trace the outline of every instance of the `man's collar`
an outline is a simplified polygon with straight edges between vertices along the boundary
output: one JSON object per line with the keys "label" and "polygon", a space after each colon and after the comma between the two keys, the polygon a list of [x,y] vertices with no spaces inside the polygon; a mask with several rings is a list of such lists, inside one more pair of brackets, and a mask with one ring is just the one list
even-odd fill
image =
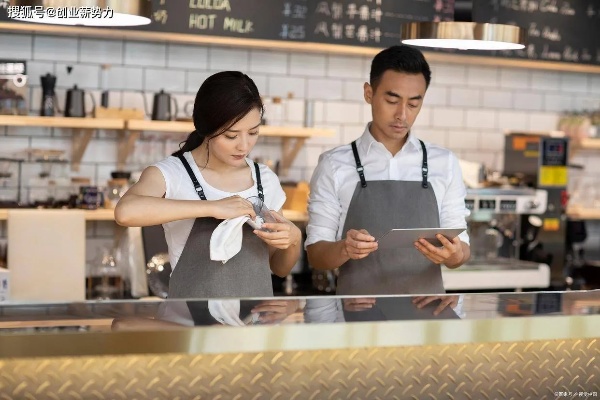
{"label": "man's collar", "polygon": [[[364,131],[360,139],[358,146],[362,153],[368,156],[372,146],[378,142],[373,136],[370,131],[371,123],[370,121],[366,126]],[[405,145],[411,146],[420,151],[421,151],[421,148],[419,140],[415,135],[409,132],[406,144]]]}
{"label": "man's collar", "polygon": [[371,123],[368,123],[366,126],[364,131],[360,139],[360,142],[358,146],[362,153],[368,156],[370,150],[372,145],[377,142],[370,132],[370,129]]}

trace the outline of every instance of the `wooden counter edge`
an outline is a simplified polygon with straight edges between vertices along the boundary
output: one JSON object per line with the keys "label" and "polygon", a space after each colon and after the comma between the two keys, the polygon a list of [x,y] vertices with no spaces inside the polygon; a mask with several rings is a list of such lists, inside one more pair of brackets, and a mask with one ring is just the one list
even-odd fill
{"label": "wooden counter edge", "polygon": [[220,326],[214,327],[182,327],[132,331],[86,332],[78,333],[68,332],[31,335],[15,333],[0,335],[4,345],[0,347],[0,358],[118,355],[133,354],[163,354],[168,353],[191,354],[216,354],[273,351],[304,351],[345,349],[375,347],[392,347],[511,342],[539,340],[543,341],[575,339],[596,339],[600,328],[600,315],[550,315],[530,317],[460,320],[436,320],[341,323],[298,324],[243,327]]}
{"label": "wooden counter edge", "polygon": [[[114,221],[114,209],[98,209],[96,210],[85,210],[85,217],[86,221]],[[308,214],[304,212],[292,210],[283,210],[284,217],[288,219],[293,222],[308,222]],[[7,220],[8,218],[8,209],[0,209],[0,221]],[[39,211],[49,211],[53,209],[43,209]]]}

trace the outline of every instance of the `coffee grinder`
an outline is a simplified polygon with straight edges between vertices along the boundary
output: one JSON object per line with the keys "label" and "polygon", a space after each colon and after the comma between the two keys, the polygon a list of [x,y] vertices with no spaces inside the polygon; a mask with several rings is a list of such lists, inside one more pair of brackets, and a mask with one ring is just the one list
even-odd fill
{"label": "coffee grinder", "polygon": [[568,152],[569,138],[527,133],[513,132],[507,135],[505,139],[504,164],[504,174],[510,178],[515,184],[547,191],[547,210],[536,218],[531,218],[528,214],[521,215],[521,237],[523,241],[520,252],[520,259],[549,264],[551,271],[551,287],[563,289],[567,272],[564,267],[565,261],[567,187],[568,181]]}
{"label": "coffee grinder", "polygon": [[48,73],[40,77],[41,81],[42,91],[42,101],[40,111],[41,116],[55,116],[56,100],[55,90],[56,80],[56,76]]}

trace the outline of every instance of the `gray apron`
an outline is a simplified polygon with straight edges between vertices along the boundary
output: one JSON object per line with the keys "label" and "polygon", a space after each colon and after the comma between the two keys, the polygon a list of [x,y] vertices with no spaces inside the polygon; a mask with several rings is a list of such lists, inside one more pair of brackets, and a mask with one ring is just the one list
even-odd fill
{"label": "gray apron", "polygon": [[[422,169],[422,181],[396,181],[392,180],[378,181],[366,181],[355,142],[352,142],[352,148],[360,180],[357,184],[350,203],[343,230],[344,238],[347,231],[351,229],[365,229],[376,239],[393,228],[435,228],[440,226],[437,201],[433,190],[427,180],[428,169],[426,149],[424,143],[420,141],[423,152]],[[440,266],[430,261],[416,249],[412,248],[377,250],[361,260],[349,260],[340,267],[337,286],[337,294],[342,295],[414,294],[438,294],[445,293]]]}
{"label": "gray apron", "polygon": [[[181,255],[169,281],[168,298],[216,298],[239,297],[273,297],[273,292],[269,259],[269,250],[267,244],[254,234],[250,226],[244,223],[242,245],[240,252],[224,264],[210,259],[210,238],[213,232],[222,221],[211,217],[196,218]],[[179,156],[190,177],[201,200],[206,200],[203,190],[187,161],[183,156]],[[263,192],[258,164],[255,163],[256,178],[259,197],[264,200]]]}

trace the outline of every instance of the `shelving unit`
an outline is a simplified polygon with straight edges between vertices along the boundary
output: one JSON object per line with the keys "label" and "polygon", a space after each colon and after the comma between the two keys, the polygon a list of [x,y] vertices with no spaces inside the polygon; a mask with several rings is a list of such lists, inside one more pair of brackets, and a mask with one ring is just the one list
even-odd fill
{"label": "shelving unit", "polygon": [[72,143],[71,166],[72,170],[78,171],[81,160],[95,130],[123,130],[125,127],[125,120],[114,118],[91,118],[57,117],[21,116],[0,115],[0,126],[19,127],[38,127],[68,129],[72,130]]}
{"label": "shelving unit", "polygon": [[[122,132],[119,141],[117,159],[117,169],[122,169],[126,163],[127,159],[134,151],[136,142],[143,131],[150,131],[166,133],[187,134],[194,130],[193,122],[171,121],[159,121],[136,119],[108,118],[81,118],[59,117],[21,116],[8,116],[0,115],[0,126],[23,127],[37,127],[71,129],[73,133],[72,140],[72,154],[71,161],[73,170],[78,172],[80,163],[94,131],[99,130],[113,130]],[[287,171],[307,139],[314,137],[330,137],[334,135],[334,130],[293,127],[282,127],[265,125],[260,127],[260,134],[264,137],[282,137],[282,154],[281,167],[283,172]]]}
{"label": "shelving unit", "polygon": [[[327,129],[304,128],[298,127],[286,127],[265,125],[260,127],[260,135],[267,137],[282,137],[282,154],[281,167],[284,175],[289,168],[307,139],[314,137],[330,137],[334,135],[334,131]],[[194,130],[193,122],[173,121],[132,120],[126,120],[126,127],[129,132],[129,139],[125,145],[120,149],[118,161],[119,165],[124,165],[127,159],[134,149],[135,141],[139,138],[141,131],[151,131],[158,132],[188,134]]]}
{"label": "shelving unit", "polygon": [[[99,209],[95,210],[85,210],[85,217],[86,221],[114,221],[114,209]],[[290,210],[283,210],[284,217],[293,222],[301,223],[308,221],[308,217],[307,213],[298,211]],[[8,209],[0,209],[0,221],[7,220],[8,218]],[[43,209],[39,211],[50,211],[47,209]]]}
{"label": "shelving unit", "polygon": [[[73,170],[77,171],[82,158],[94,132],[98,130],[113,130],[121,132],[118,149],[118,167],[122,168],[134,150],[136,141],[143,131],[150,131],[167,133],[186,134],[194,130],[193,122],[171,121],[158,121],[135,119],[111,118],[81,118],[61,117],[13,116],[0,115],[0,126],[19,127],[35,127],[69,129],[73,132],[72,156],[71,161]],[[287,170],[304,144],[305,140],[314,137],[324,137],[333,136],[334,130],[294,127],[260,126],[260,135],[268,137],[282,137],[282,171]],[[114,221],[114,211],[110,209],[86,210],[86,221]],[[305,222],[309,219],[306,213],[290,210],[284,210],[284,216],[292,222]],[[8,209],[0,209],[0,220],[8,220]]]}
{"label": "shelving unit", "polygon": [[600,150],[600,138],[585,138],[581,139],[572,139],[571,142],[572,149],[576,151],[579,150]]}

